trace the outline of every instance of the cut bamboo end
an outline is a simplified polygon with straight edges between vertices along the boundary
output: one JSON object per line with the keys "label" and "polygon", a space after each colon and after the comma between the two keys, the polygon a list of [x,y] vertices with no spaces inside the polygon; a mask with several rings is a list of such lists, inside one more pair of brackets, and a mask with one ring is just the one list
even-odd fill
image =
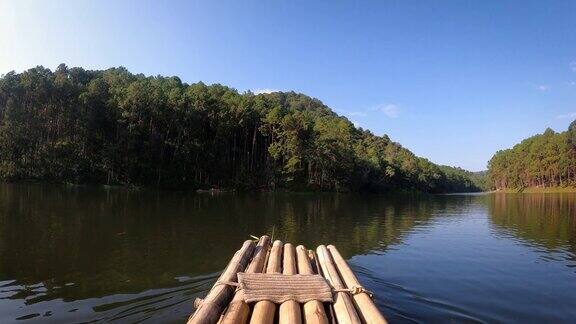
{"label": "cut bamboo end", "polygon": [[[235,294],[228,308],[218,323],[227,324],[242,324],[247,323],[250,313],[250,307],[242,298],[242,293],[236,288]],[[246,270],[247,273],[259,273],[263,272],[270,247],[270,236],[264,235],[259,240],[254,252],[252,260]]]}
{"label": "cut bamboo end", "polygon": [[300,274],[314,274],[316,273],[313,268],[310,261],[308,253],[308,250],[302,245],[300,245],[296,247],[297,262],[298,270],[299,275]]}
{"label": "cut bamboo end", "polygon": [[[353,295],[352,298],[355,305],[358,310],[358,314],[365,323],[376,323],[378,324],[387,323],[387,321],[379,311],[370,297],[366,292],[361,292]],[[334,245],[330,245],[326,248],[329,250],[339,274],[348,289],[352,289],[356,287],[362,287],[360,283],[349,266]]]}
{"label": "cut bamboo end", "polygon": [[247,273],[259,273],[264,270],[267,254],[270,249],[270,237],[264,234],[259,240],[254,252],[254,256],[247,269],[246,270]]}
{"label": "cut bamboo end", "polygon": [[294,247],[291,243],[287,243],[284,245],[283,264],[283,269],[282,273],[286,275],[292,275],[297,274],[296,252]]}

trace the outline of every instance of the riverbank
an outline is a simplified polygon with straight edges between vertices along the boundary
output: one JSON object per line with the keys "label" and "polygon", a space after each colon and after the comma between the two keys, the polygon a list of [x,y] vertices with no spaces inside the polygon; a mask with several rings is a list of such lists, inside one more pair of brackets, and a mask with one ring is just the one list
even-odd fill
{"label": "riverbank", "polygon": [[521,189],[510,188],[491,191],[491,193],[576,193],[576,187],[548,187],[544,188],[538,187],[531,187],[527,188]]}
{"label": "riverbank", "polygon": [[472,193],[480,193],[483,191],[475,191],[435,192],[429,192],[415,188],[393,188],[395,187],[372,189],[372,190],[363,188],[352,190],[346,188],[329,190],[314,189],[303,186],[285,187],[267,187],[263,186],[255,188],[237,187],[239,188],[230,187],[208,188],[204,189],[191,187],[165,187],[150,185],[120,184],[82,183],[63,182],[53,181],[40,181],[28,180],[8,181],[0,179],[0,184],[15,185],[36,185],[59,186],[70,188],[93,188],[105,190],[117,190],[140,191],[155,190],[171,192],[194,192],[200,194],[208,194],[215,195],[220,194],[245,193],[285,193],[308,194],[325,194],[330,193],[347,194],[392,194],[449,194]]}

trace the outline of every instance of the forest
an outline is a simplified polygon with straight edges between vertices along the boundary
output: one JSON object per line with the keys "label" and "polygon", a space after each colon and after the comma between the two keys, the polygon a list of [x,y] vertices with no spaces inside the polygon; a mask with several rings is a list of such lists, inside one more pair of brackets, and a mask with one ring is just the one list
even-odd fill
{"label": "forest", "polygon": [[[195,189],[224,188],[243,190],[269,190],[368,191],[411,190],[436,193],[447,192],[480,191],[483,186],[482,177],[459,168],[437,165],[412,153],[385,135],[377,136],[369,131],[356,127],[345,117],[339,116],[317,99],[293,92],[278,92],[267,94],[242,93],[220,84],[184,83],[177,77],[147,76],[131,73],[122,67],[103,70],[88,70],[78,67],[70,68],[62,63],[55,71],[39,66],[20,73],[10,72],[0,77],[0,178],[4,181],[34,181],[81,184],[101,184]],[[573,172],[562,174],[568,181]],[[548,182],[556,178],[544,177]]]}
{"label": "forest", "polygon": [[488,166],[488,174],[490,186],[495,189],[522,189],[530,187],[539,187],[543,188],[554,187],[576,187],[576,119],[570,125],[567,131],[557,133],[548,127],[544,133],[533,136],[524,140],[510,149],[498,151],[490,160]]}

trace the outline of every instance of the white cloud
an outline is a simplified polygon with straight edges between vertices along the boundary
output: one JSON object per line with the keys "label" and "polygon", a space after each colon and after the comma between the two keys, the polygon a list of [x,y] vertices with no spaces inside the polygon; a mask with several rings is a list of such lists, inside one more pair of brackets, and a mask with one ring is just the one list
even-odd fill
{"label": "white cloud", "polygon": [[572,86],[576,86],[576,81],[571,81],[570,84]]}
{"label": "white cloud", "polygon": [[576,118],[576,112],[571,112],[573,113],[561,114],[555,117],[558,119],[569,119]]}
{"label": "white cloud", "polygon": [[379,106],[377,109],[381,111],[389,118],[396,118],[398,117],[400,113],[400,109],[398,105],[394,104],[384,104],[386,105]]}
{"label": "white cloud", "polygon": [[536,86],[537,90],[544,92],[549,90],[551,88],[547,85],[538,85]]}
{"label": "white cloud", "polygon": [[279,92],[281,90],[267,88],[263,88],[261,89],[257,89],[253,90],[253,93],[256,94],[267,94],[275,92]]}
{"label": "white cloud", "polygon": [[576,61],[573,61],[569,63],[569,67],[572,71],[576,72]]}

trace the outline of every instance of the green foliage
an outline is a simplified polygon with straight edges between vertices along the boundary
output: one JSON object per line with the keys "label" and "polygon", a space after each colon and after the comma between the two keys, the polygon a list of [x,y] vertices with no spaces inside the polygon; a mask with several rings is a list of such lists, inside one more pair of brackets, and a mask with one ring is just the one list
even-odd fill
{"label": "green foliage", "polygon": [[176,77],[149,77],[131,74],[125,68],[114,68],[102,71],[87,71],[81,68],[69,68],[62,64],[54,72],[39,66],[19,74],[12,72],[0,77],[0,178],[7,180],[35,180],[61,182],[145,185],[181,188],[199,188],[220,187],[244,189],[275,188],[322,190],[365,190],[378,191],[396,189],[419,190],[431,192],[476,191],[480,188],[464,170],[438,166],[413,154],[385,136],[376,136],[368,131],[355,128],[350,121],[337,115],[320,101],[295,92],[254,95],[251,91],[240,95],[236,90],[220,85],[186,84]]}
{"label": "green foliage", "polygon": [[478,188],[482,190],[489,190],[489,186],[487,182],[487,171],[474,172],[468,171],[460,168],[447,166],[439,166],[449,180],[444,182],[453,186],[443,189],[449,192],[470,192],[477,191]]}
{"label": "green foliage", "polygon": [[573,121],[567,132],[556,133],[549,128],[543,133],[524,140],[510,149],[498,151],[489,162],[489,179],[491,187],[497,189],[521,189],[529,187],[553,187],[576,186],[576,121]]}

